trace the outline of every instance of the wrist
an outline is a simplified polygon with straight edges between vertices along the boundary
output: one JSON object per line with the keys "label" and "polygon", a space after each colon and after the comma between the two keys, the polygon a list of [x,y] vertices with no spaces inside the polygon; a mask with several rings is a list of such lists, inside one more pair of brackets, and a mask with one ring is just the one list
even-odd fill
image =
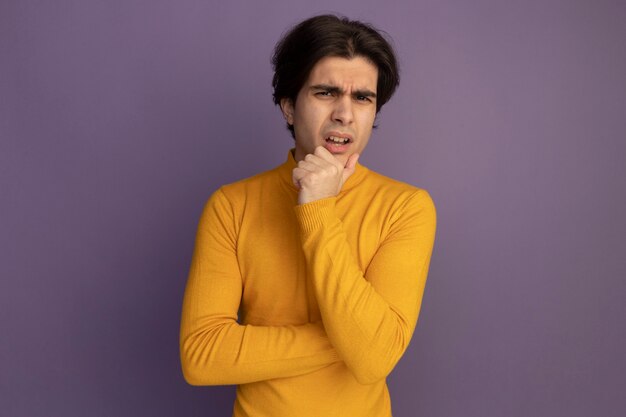
{"label": "wrist", "polygon": [[325,194],[321,194],[308,192],[305,190],[300,190],[298,197],[298,204],[301,205],[311,203],[328,198],[334,197],[337,195]]}
{"label": "wrist", "polygon": [[330,197],[295,206],[294,208],[297,220],[300,226],[300,230],[306,234],[319,228],[328,223],[333,218],[336,216],[335,211],[336,198]]}

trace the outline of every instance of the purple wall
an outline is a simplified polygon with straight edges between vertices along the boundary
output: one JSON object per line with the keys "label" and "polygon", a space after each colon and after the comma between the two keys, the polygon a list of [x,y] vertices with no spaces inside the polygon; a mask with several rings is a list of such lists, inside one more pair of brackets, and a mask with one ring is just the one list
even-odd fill
{"label": "purple wall", "polygon": [[336,11],[375,23],[393,36],[403,65],[399,94],[384,108],[363,162],[370,168],[430,190],[438,208],[439,228],[422,314],[410,348],[390,378],[395,416],[623,416],[625,411],[626,285],[626,5],[617,1],[532,0],[528,1],[408,1],[391,6],[379,1],[258,2],[146,1],[1,1],[0,7],[0,416],[230,416],[234,387],[189,387],[183,381],[178,360],[178,328],[181,303],[197,220],[205,199],[220,185],[280,164],[292,142],[271,99],[269,58],[273,44],[288,26],[319,11]]}

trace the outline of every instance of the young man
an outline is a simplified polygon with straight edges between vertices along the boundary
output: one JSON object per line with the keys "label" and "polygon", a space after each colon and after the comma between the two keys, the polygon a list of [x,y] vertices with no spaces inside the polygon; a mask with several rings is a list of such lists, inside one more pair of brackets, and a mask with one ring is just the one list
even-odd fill
{"label": "young man", "polygon": [[435,210],[428,192],[374,173],[358,163],[359,154],[365,149],[378,111],[393,93],[398,83],[396,60],[391,46],[376,30],[365,24],[333,16],[316,16],[297,25],[277,44],[274,56],[274,96],[295,139],[295,149],[289,152],[285,163],[275,169],[223,187],[210,197],[201,218],[183,307],[180,344],[184,378],[192,385],[238,384],[233,416],[352,416],[391,416],[391,407],[386,378],[407,347],[416,324],[429,265],[435,232]]}

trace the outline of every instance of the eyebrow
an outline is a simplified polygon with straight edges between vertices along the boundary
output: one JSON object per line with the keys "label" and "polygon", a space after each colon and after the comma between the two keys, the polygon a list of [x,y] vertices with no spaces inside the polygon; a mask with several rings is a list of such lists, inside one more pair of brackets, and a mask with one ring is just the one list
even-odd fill
{"label": "eyebrow", "polygon": [[[318,84],[310,87],[311,90],[316,90],[327,91],[331,93],[341,95],[345,93],[342,89],[336,86],[328,84]],[[357,96],[376,98],[376,93],[368,89],[361,89],[353,91],[352,95],[356,97]]]}

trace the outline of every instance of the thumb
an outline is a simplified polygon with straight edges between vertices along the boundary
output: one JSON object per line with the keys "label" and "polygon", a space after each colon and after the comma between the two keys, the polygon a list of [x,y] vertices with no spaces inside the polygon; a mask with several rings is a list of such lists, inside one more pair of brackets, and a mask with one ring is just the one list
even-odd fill
{"label": "thumb", "polygon": [[348,159],[344,168],[343,175],[343,181],[345,181],[354,173],[358,160],[360,156],[358,153],[356,153],[351,155]]}

